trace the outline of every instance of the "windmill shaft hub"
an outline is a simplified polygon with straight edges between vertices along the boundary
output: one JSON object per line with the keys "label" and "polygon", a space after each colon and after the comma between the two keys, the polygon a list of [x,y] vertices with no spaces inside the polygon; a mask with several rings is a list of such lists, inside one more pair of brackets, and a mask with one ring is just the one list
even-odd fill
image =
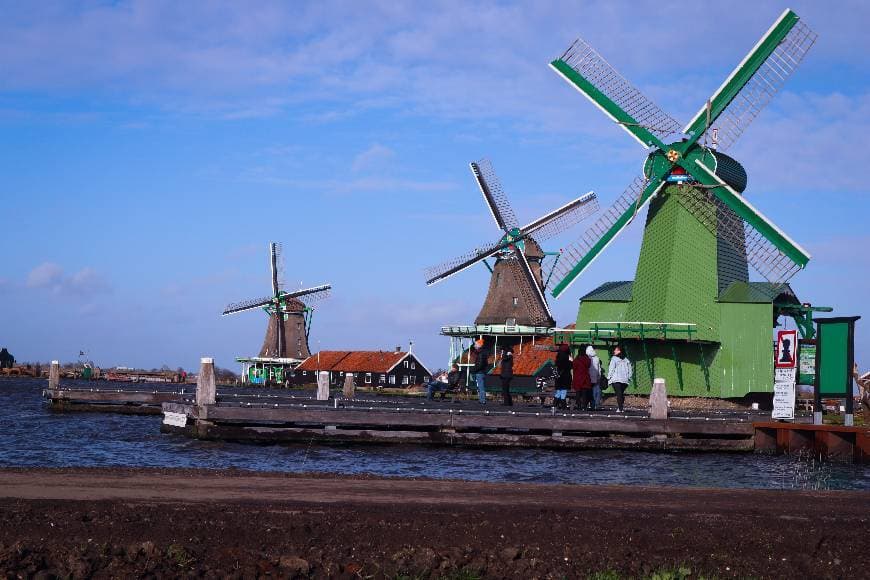
{"label": "windmill shaft hub", "polygon": [[665,174],[668,182],[677,183],[689,181],[698,181],[693,178],[693,173],[697,172],[696,161],[699,161],[740,194],[747,187],[747,175],[745,170],[739,162],[731,157],[720,152],[697,145],[693,145],[688,151],[678,157],[676,162],[671,162],[671,153],[676,151],[676,147],[685,143],[680,142],[668,145],[668,152],[659,149],[649,154],[644,164],[644,174],[648,176]]}

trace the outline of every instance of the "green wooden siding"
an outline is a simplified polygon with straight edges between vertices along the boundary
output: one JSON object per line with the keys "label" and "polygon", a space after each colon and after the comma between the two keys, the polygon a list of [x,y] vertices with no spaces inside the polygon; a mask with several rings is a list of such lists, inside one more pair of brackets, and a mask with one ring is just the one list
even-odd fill
{"label": "green wooden siding", "polygon": [[668,186],[651,202],[635,279],[632,288],[632,300],[626,314],[628,320],[635,321],[694,323],[698,325],[699,338],[716,341],[718,335],[718,310],[715,306],[718,297],[717,266],[717,241],[715,236],[680,204],[677,196],[685,194],[686,189],[679,186]]}
{"label": "green wooden siding", "polygon": [[773,392],[773,350],[772,327],[773,309],[772,304],[721,303],[721,347],[715,362],[715,370],[721,381],[721,397],[740,397],[749,392]]}

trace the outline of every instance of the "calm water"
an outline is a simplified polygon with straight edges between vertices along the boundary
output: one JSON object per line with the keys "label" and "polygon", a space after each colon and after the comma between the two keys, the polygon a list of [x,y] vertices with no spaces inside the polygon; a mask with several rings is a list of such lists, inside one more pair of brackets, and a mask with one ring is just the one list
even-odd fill
{"label": "calm water", "polygon": [[497,481],[564,483],[816,489],[870,489],[870,466],[820,463],[809,458],[758,456],[751,454],[674,454],[610,451],[479,450],[402,446],[257,445],[198,441],[159,433],[160,418],[88,413],[50,414],[40,396],[46,381],[0,379],[0,467],[19,466],[77,467],[110,466],[209,468],[233,468],[264,471],[314,472]]}

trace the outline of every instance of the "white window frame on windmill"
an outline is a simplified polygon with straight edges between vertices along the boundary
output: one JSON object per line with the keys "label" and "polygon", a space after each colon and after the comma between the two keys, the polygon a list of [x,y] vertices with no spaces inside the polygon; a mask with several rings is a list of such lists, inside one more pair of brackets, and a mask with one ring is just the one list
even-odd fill
{"label": "white window frame on windmill", "polygon": [[403,375],[402,380],[402,385],[408,385],[409,383],[409,376],[407,375]]}
{"label": "white window frame on windmill", "polygon": [[386,374],[381,374],[380,377],[380,382],[386,384],[387,380],[387,378]]}
{"label": "white window frame on windmill", "polygon": [[366,373],[365,379],[365,383],[367,384],[371,384],[372,382],[372,373]]}
{"label": "white window frame on windmill", "polygon": [[396,379],[395,375],[391,374],[389,376],[389,384],[394,385],[396,384]]}
{"label": "white window frame on windmill", "polygon": [[513,306],[518,306],[519,304],[519,298],[517,297],[513,297]]}

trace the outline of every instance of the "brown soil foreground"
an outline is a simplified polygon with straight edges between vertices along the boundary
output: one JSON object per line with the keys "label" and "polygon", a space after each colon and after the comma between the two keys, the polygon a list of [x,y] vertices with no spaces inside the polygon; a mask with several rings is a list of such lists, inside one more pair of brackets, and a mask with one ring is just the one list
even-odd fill
{"label": "brown soil foreground", "polygon": [[870,509],[870,492],[814,492],[513,484],[177,470],[109,469],[0,469],[0,567],[8,578],[25,577],[281,577],[581,578],[612,572],[599,578],[648,577],[656,572],[675,571],[675,577],[870,578],[867,555]]}

